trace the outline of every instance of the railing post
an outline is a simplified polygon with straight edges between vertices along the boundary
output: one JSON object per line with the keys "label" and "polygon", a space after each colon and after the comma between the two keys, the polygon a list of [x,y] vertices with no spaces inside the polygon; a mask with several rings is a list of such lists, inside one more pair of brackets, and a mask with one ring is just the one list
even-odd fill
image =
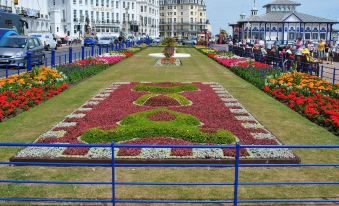
{"label": "railing post", "polygon": [[234,195],[233,200],[234,198],[233,202],[234,204],[232,205],[237,206],[238,204],[238,191],[239,175],[239,170],[240,154],[240,144],[238,141],[236,144],[235,165],[235,169],[234,180]]}
{"label": "railing post", "polygon": [[91,57],[95,56],[94,55],[94,45],[92,45],[91,48]]}
{"label": "railing post", "polygon": [[320,73],[321,78],[323,78],[323,71],[324,73],[323,69],[324,71],[324,66],[322,64],[321,68],[321,72]]}
{"label": "railing post", "polygon": [[111,46],[111,51],[114,51],[114,43],[112,43]]}
{"label": "railing post", "polygon": [[73,61],[73,50],[71,46],[69,49],[69,63],[71,64]]}
{"label": "railing post", "polygon": [[112,170],[110,171],[112,171],[111,175],[112,180],[111,184],[112,182],[112,205],[115,206],[116,200],[115,183],[115,155],[114,151],[115,147],[115,143],[113,141],[111,144],[111,149],[112,153],[111,155],[112,159],[111,164]]}
{"label": "railing post", "polygon": [[27,71],[31,71],[32,69],[32,53],[33,52],[29,51],[27,53]]}
{"label": "railing post", "polygon": [[51,51],[51,65],[53,68],[56,64],[55,58],[56,58],[55,54],[56,54],[54,47]]}
{"label": "railing post", "polygon": [[83,46],[81,46],[81,57],[83,61],[85,58],[85,47]]}
{"label": "railing post", "polygon": [[109,45],[107,45],[106,48],[106,53],[109,53]]}
{"label": "railing post", "polygon": [[102,48],[100,44],[99,46],[99,55],[103,54],[102,53]]}
{"label": "railing post", "polygon": [[7,79],[9,75],[8,72],[8,65],[6,65],[6,71],[5,76]]}
{"label": "railing post", "polygon": [[333,84],[335,84],[336,80],[336,68],[333,68]]}

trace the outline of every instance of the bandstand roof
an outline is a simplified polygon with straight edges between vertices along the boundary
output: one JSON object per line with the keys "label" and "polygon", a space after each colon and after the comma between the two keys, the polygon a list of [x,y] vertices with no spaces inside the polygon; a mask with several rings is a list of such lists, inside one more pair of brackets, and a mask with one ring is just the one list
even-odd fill
{"label": "bandstand roof", "polygon": [[272,2],[263,6],[264,8],[270,5],[292,5],[299,6],[302,4],[289,0],[276,0]]}
{"label": "bandstand roof", "polygon": [[324,18],[311,15],[295,11],[291,12],[270,12],[263,15],[254,16],[250,16],[242,20],[239,20],[238,23],[255,22],[261,22],[265,23],[274,22],[282,23],[285,22],[289,22],[288,19],[289,17],[293,17],[297,19],[298,21],[296,22],[311,23],[338,23],[337,21]]}

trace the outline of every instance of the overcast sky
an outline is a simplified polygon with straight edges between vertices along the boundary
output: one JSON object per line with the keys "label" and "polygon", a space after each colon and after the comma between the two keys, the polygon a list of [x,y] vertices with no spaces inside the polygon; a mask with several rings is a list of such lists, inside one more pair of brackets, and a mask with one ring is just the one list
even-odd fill
{"label": "overcast sky", "polygon": [[[240,13],[244,12],[246,15],[250,15],[250,11],[253,6],[253,0],[205,0],[207,5],[207,15],[212,25],[214,35],[221,28],[227,29],[229,31],[228,23],[236,22],[239,18]],[[297,11],[321,17],[328,18],[339,21],[339,0],[293,0],[302,4],[302,5],[297,8]],[[264,7],[263,9],[262,6],[268,3],[273,2],[273,0],[256,0],[256,6],[259,10],[259,15],[265,13]],[[339,23],[334,27],[339,29]]]}

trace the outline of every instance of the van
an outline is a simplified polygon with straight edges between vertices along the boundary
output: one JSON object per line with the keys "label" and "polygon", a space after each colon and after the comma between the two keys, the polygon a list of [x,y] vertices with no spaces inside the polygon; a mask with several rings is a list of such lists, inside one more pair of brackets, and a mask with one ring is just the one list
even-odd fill
{"label": "van", "polygon": [[29,36],[35,37],[39,39],[42,43],[44,45],[44,49],[47,51],[50,51],[48,50],[53,49],[57,50],[57,43],[53,36],[53,34],[49,33],[41,33],[43,34],[36,33],[32,33],[34,34],[29,34]]}

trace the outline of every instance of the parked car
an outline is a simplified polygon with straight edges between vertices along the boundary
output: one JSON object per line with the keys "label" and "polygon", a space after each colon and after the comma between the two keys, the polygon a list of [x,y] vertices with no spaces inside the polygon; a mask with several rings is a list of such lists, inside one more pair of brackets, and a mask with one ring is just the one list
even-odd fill
{"label": "parked car", "polygon": [[182,42],[183,45],[196,45],[197,43],[197,39],[191,38],[189,39],[183,39]]}
{"label": "parked car", "polygon": [[37,37],[21,36],[11,36],[3,40],[0,44],[0,67],[3,67],[7,65],[11,67],[25,67],[27,63],[27,53],[28,51],[32,52],[32,66],[39,65],[43,65],[45,56],[44,51],[44,47],[41,41]]}
{"label": "parked car", "polygon": [[103,46],[107,46],[105,47],[112,45],[114,43],[114,39],[113,37],[103,36],[104,37],[100,37],[98,41],[98,45]]}
{"label": "parked car", "polygon": [[162,43],[161,42],[161,38],[159,37],[157,37],[153,39],[153,43],[158,44]]}
{"label": "parked car", "polygon": [[98,44],[97,38],[95,37],[85,37],[84,42],[84,46],[94,46]]}
{"label": "parked car", "polygon": [[40,40],[44,46],[44,48],[47,52],[48,51],[53,48],[53,49],[57,50],[57,42],[55,38],[54,39],[53,34],[49,33],[42,33],[44,34],[37,33],[33,33],[28,35],[34,37],[41,39]]}

